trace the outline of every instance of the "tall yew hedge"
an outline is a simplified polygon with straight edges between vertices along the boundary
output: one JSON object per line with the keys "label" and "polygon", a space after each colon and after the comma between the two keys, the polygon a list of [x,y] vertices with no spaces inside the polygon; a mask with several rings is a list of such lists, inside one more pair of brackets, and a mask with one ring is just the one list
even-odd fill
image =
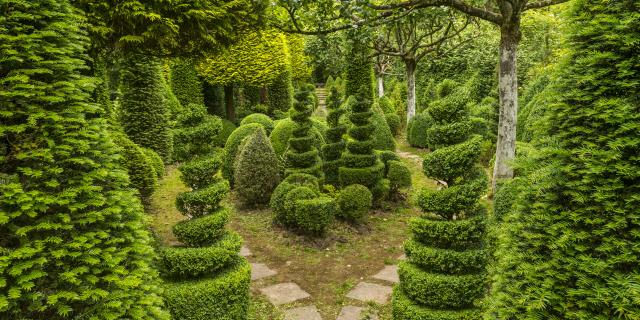
{"label": "tall yew hedge", "polygon": [[88,42],[86,35],[79,29],[85,22],[78,11],[65,0],[44,0],[22,1],[0,0],[0,142],[0,319],[169,319],[163,311],[157,283],[157,272],[150,267],[153,253],[141,203],[128,187],[129,182],[106,131],[106,121],[98,116],[102,113],[98,105],[90,103],[95,78],[87,77],[86,53]]}
{"label": "tall yew hedge", "polygon": [[521,163],[528,174],[517,181],[523,191],[516,199],[513,211],[507,214],[497,253],[498,263],[490,315],[503,319],[640,319],[640,313],[640,197],[640,20],[640,3],[635,0],[604,1],[576,0],[570,10],[568,37],[569,56],[558,73],[554,91],[559,101],[545,106],[546,114],[533,145],[541,151]]}

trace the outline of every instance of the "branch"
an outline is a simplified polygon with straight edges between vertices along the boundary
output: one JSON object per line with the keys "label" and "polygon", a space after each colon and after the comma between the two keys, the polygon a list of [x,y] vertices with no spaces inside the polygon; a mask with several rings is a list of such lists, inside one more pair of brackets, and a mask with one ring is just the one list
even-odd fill
{"label": "branch", "polygon": [[[502,15],[498,13],[473,6],[468,4],[462,0],[412,0],[395,4],[379,5],[368,4],[368,7],[377,10],[384,10],[384,11],[403,8],[413,8],[411,9],[430,7],[443,6],[447,6],[472,16],[500,25],[503,19]],[[553,1],[563,1],[561,0],[545,0],[540,2]]]}
{"label": "branch", "polygon": [[532,9],[536,9],[554,5],[570,1],[568,0],[543,0],[534,2],[530,3],[527,3],[523,11],[529,10]]}

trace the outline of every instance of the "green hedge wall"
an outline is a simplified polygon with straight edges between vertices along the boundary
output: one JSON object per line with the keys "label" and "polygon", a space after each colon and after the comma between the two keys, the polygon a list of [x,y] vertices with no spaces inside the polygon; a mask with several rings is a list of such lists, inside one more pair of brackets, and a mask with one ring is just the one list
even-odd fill
{"label": "green hedge wall", "polygon": [[160,59],[139,54],[126,54],[123,60],[121,74],[121,83],[122,97],[120,101],[120,122],[126,134],[139,146],[152,149],[160,155],[166,163],[170,162],[173,149],[171,127],[170,128],[168,109],[163,96],[164,92],[163,78]]}
{"label": "green hedge wall", "polygon": [[2,116],[0,134],[0,319],[170,319],[164,311],[156,271],[152,268],[153,250],[141,203],[129,186],[126,172],[118,163],[119,156],[109,136],[105,119],[100,118],[102,111],[91,99],[95,78],[88,76],[87,54],[90,44],[85,31],[86,21],[84,16],[66,0],[41,0],[37,1],[1,1],[2,15],[0,19],[0,82],[0,112]]}

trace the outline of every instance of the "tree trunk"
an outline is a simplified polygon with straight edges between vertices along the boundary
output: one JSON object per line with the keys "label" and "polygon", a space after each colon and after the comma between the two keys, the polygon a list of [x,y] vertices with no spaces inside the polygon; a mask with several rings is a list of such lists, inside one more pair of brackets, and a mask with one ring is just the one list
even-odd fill
{"label": "tree trunk", "polygon": [[379,97],[383,97],[384,95],[384,77],[382,74],[378,74],[377,77],[378,96]]}
{"label": "tree trunk", "polygon": [[234,109],[233,85],[227,85],[224,87],[225,101],[226,115],[228,120],[234,122],[235,120],[235,107]]}
{"label": "tree trunk", "polygon": [[406,60],[405,63],[406,67],[407,83],[407,124],[415,116],[416,112],[416,99],[415,80],[415,76],[416,62],[412,60]]}
{"label": "tree trunk", "polygon": [[496,188],[496,183],[502,179],[509,179],[513,177],[513,171],[509,162],[515,158],[516,138],[516,127],[518,107],[517,55],[517,49],[520,36],[520,25],[519,20],[514,22],[506,23],[501,28],[499,86],[500,104],[498,132],[495,161],[492,184],[492,189],[495,194]]}
{"label": "tree trunk", "polygon": [[260,89],[260,103],[263,104],[268,104],[267,97],[267,88],[266,86],[262,86]]}

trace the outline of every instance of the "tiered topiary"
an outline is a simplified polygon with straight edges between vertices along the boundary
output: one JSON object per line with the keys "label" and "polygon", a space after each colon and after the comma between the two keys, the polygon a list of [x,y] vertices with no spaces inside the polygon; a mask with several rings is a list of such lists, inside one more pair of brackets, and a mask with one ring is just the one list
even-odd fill
{"label": "tiered topiary", "polygon": [[259,205],[268,204],[272,193],[280,181],[277,157],[263,128],[260,128],[243,141],[236,158],[234,173],[235,183],[235,189],[241,201],[246,205]]}
{"label": "tiered topiary", "polygon": [[270,134],[274,127],[274,123],[272,119],[268,116],[264,114],[258,113],[254,113],[244,117],[240,123],[240,125],[244,125],[252,123],[257,123],[263,126],[268,136],[269,133]]}
{"label": "tiered topiary", "polygon": [[540,106],[547,111],[537,126],[532,144],[539,149],[517,165],[527,173],[516,178],[520,194],[516,196],[514,209],[506,213],[496,256],[498,260],[492,299],[488,314],[497,319],[640,319],[640,294],[638,287],[640,276],[640,90],[640,8],[638,0],[599,1],[593,0],[575,0],[568,12],[567,58],[560,65],[552,91],[557,102]]}
{"label": "tiered topiary", "polygon": [[107,132],[107,122],[99,116],[103,111],[90,101],[95,78],[87,76],[88,38],[83,31],[86,21],[67,0],[4,1],[0,2],[0,80],[0,256],[0,319],[168,319],[169,315],[163,312],[156,271],[151,266],[154,254],[140,201],[130,189],[126,173],[118,163],[119,156]]}
{"label": "tiered topiary", "polygon": [[122,70],[122,96],[120,104],[120,121],[125,132],[135,143],[142,147],[150,148],[158,153],[166,163],[171,160],[172,150],[172,139],[167,107],[165,103],[164,94],[163,76],[160,62],[158,58],[129,53],[125,55]]}
{"label": "tiered topiary", "polygon": [[177,118],[176,130],[174,128],[174,160],[180,161],[184,161],[196,155],[205,155],[214,151],[216,138],[222,129],[222,120],[216,116],[208,115],[204,105],[191,104],[187,106],[180,113]]}
{"label": "tiered topiary", "polygon": [[313,145],[314,137],[312,130],[313,125],[310,117],[313,111],[311,97],[309,91],[301,91],[296,94],[294,106],[290,111],[290,115],[295,124],[291,137],[288,142],[288,149],[285,153],[285,176],[295,173],[303,173],[310,174],[319,178],[321,184],[324,179],[324,175],[321,169],[321,160],[319,154],[319,150]]}
{"label": "tiered topiary", "polygon": [[413,236],[405,244],[405,251],[409,260],[399,265],[400,284],[394,289],[393,300],[393,316],[397,319],[483,319],[483,314],[476,304],[483,296],[486,284],[485,267],[488,254],[484,242],[486,209],[478,202],[487,187],[488,182],[484,172],[477,164],[481,151],[481,139],[478,135],[470,139],[460,139],[454,127],[449,133],[446,119],[459,119],[466,105],[460,105],[461,100],[448,99],[442,105],[433,108],[438,111],[441,135],[435,136],[433,142],[440,147],[425,157],[423,167],[425,175],[434,180],[444,181],[446,185],[440,190],[425,189],[418,195],[418,204],[424,212],[424,216],[411,221],[410,226]]}
{"label": "tiered topiary", "polygon": [[221,177],[219,170],[222,163],[221,157],[217,155],[199,157],[179,167],[182,181],[193,190],[179,194],[176,200],[176,206],[188,219],[173,226],[173,233],[185,246],[164,248],[160,255],[163,276],[167,281],[165,295],[165,302],[174,319],[196,320],[215,319],[246,319],[249,302],[250,267],[245,259],[238,256],[242,241],[239,235],[224,229],[228,220],[229,210],[220,204],[229,191],[229,183]]}
{"label": "tiered topiary", "polygon": [[191,104],[201,105],[205,105],[202,82],[199,78],[195,66],[193,59],[177,59],[172,62],[169,79],[170,77],[171,90],[183,107],[185,107]]}
{"label": "tiered topiary", "polygon": [[327,143],[321,147],[323,156],[323,164],[322,166],[325,177],[325,183],[334,186],[339,186],[339,169],[341,162],[342,153],[345,148],[345,143],[343,136],[346,132],[347,129],[345,125],[340,122],[340,118],[345,112],[345,110],[341,108],[342,103],[340,94],[336,88],[332,88],[327,100],[327,107],[329,110],[327,117],[329,128],[326,133],[327,139]]}
{"label": "tiered topiary", "polygon": [[268,87],[269,108],[270,107],[269,112],[277,118],[282,118],[293,105],[293,95],[292,74],[290,70],[286,70],[271,83]]}
{"label": "tiered topiary", "polygon": [[[278,157],[283,158],[285,153],[289,147],[289,141],[297,124],[289,118],[285,118],[275,122],[274,128],[270,136],[271,143]],[[312,123],[311,133],[314,137],[313,142],[313,146],[320,150],[325,141],[325,139],[322,130],[323,125],[317,119],[311,119]]]}
{"label": "tiered topiary", "polygon": [[458,90],[448,87],[453,85],[445,81],[439,86],[438,93],[439,99],[432,102],[425,112],[428,113],[433,122],[427,130],[427,144],[432,150],[436,150],[442,147],[460,143],[467,140],[474,126],[473,122],[469,116],[469,110],[467,106],[468,96],[464,90]]}
{"label": "tiered topiary", "polygon": [[276,222],[280,223],[292,228],[301,233],[315,236],[324,234],[329,225],[338,211],[338,206],[335,200],[329,197],[322,195],[317,177],[309,174],[299,173],[293,173],[283,180],[274,191],[271,197],[270,206],[274,210]]}

